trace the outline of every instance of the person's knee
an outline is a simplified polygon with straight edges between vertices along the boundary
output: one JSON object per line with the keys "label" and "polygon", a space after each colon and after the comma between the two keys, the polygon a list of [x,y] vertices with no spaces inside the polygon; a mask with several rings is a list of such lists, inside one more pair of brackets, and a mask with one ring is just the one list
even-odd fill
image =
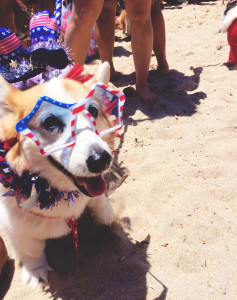
{"label": "person's knee", "polygon": [[150,21],[150,9],[148,5],[140,5],[142,6],[135,7],[132,10],[128,11],[128,16],[131,23],[131,26],[143,26],[148,22]]}
{"label": "person's knee", "polygon": [[79,11],[72,13],[70,20],[70,23],[73,23],[75,27],[82,27],[82,26],[86,28],[86,27],[90,27],[94,25],[98,16],[93,10],[81,10],[78,12]]}
{"label": "person's knee", "polygon": [[99,2],[90,1],[84,2],[86,1],[75,1],[70,19],[70,23],[72,23],[76,26],[79,27],[83,27],[85,28],[89,26],[90,27],[94,25],[101,11],[103,5],[103,1],[96,0]]}

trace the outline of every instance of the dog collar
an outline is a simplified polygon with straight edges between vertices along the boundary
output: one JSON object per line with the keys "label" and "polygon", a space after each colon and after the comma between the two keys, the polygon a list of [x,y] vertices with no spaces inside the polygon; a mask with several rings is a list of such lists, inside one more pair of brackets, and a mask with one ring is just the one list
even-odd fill
{"label": "dog collar", "polygon": [[84,187],[85,186],[81,186],[76,182],[75,178],[71,172],[66,169],[64,169],[66,168],[57,161],[50,155],[49,154],[48,159],[53,166],[54,166],[65,175],[70,178],[78,189],[84,194],[89,197],[92,197],[87,191]]}

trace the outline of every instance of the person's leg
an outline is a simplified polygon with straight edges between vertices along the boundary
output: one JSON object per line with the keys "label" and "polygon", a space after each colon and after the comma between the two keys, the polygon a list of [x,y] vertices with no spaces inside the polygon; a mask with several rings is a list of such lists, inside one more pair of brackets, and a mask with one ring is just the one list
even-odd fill
{"label": "person's leg", "polygon": [[73,60],[81,65],[84,65],[86,56],[89,48],[91,36],[92,29],[102,9],[103,4],[104,0],[73,0],[72,13],[66,29],[65,37],[65,41],[66,45],[70,48],[70,55]]}
{"label": "person's leg", "polygon": [[150,91],[147,85],[147,79],[150,62],[152,53],[153,43],[153,31],[151,19],[151,0],[125,0],[125,5],[128,15],[131,26],[131,40],[133,55],[134,62],[136,73],[136,87],[137,93],[142,100],[146,104],[150,104],[154,103],[157,97],[155,94]]}
{"label": "person's leg", "polygon": [[26,33],[25,22],[27,19],[26,14],[24,13],[19,5],[16,1],[14,1],[13,6],[14,18],[15,30],[18,35],[19,38],[24,36],[23,34],[21,37],[21,33],[25,31]]}
{"label": "person's leg", "polygon": [[114,46],[115,30],[115,18],[117,1],[115,0],[104,0],[104,4],[102,10],[98,19],[97,20],[97,24],[95,32],[96,36],[96,40],[98,44],[98,48],[100,56],[102,63],[106,61],[108,61],[110,65],[110,80],[116,79],[119,73],[115,71],[112,59]]}
{"label": "person's leg", "polygon": [[53,0],[41,0],[37,2],[36,1],[33,5],[32,3],[33,12],[35,13],[43,10],[50,10],[51,14],[54,14],[54,4]]}
{"label": "person's leg", "polygon": [[153,46],[153,50],[157,59],[159,73],[166,75],[169,73],[169,68],[166,57],[166,42],[165,29],[165,25],[164,20],[159,1],[157,0],[153,0],[152,2],[151,15],[153,30],[154,35]]}
{"label": "person's leg", "polygon": [[14,17],[13,13],[13,9],[14,1],[12,0],[0,0],[0,25],[1,27],[5,27],[9,29],[13,32],[15,32]]}

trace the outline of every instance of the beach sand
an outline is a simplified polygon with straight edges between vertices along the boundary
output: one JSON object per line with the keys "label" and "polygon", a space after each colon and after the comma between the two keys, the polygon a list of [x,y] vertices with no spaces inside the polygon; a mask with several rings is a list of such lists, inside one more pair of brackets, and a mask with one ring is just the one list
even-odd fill
{"label": "beach sand", "polygon": [[[22,286],[19,262],[11,260],[8,267],[6,285],[13,274],[11,286],[4,299],[8,300],[83,299],[101,299],[105,300],[120,299],[134,300],[143,299],[183,299],[206,300],[236,299],[237,291],[237,170],[237,90],[236,85],[237,71],[230,71],[224,64],[228,58],[229,48],[226,35],[219,32],[222,13],[225,7],[215,6],[216,2],[203,2],[199,5],[177,6],[165,6],[163,12],[166,25],[167,47],[167,57],[171,71],[169,76],[160,77],[152,70],[149,75],[149,86],[159,97],[159,101],[152,107],[143,105],[137,96],[127,97],[124,112],[124,127],[116,161],[121,168],[127,168],[130,174],[125,180],[116,179],[113,174],[108,175],[109,187],[109,197],[113,205],[117,220],[112,228],[96,225],[86,212],[79,222],[79,238],[78,265],[75,271],[75,255],[71,235],[62,239],[48,241],[46,251],[49,263],[55,271],[49,272],[49,284],[34,290],[29,286]],[[117,70],[123,72],[124,77],[114,83],[115,87],[121,90],[127,87],[135,85],[135,76],[131,45],[121,32],[117,30],[114,54],[114,63]],[[91,73],[95,72],[101,61],[94,60],[85,67]],[[156,64],[155,57],[152,57],[151,65]]]}

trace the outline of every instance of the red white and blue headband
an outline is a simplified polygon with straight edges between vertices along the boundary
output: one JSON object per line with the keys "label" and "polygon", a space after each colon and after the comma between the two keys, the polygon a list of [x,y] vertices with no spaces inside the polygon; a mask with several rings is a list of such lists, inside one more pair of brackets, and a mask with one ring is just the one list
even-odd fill
{"label": "red white and blue headband", "polygon": [[[117,130],[121,129],[123,125],[123,116],[122,116],[125,99],[124,95],[121,91],[114,90],[99,82],[97,82],[92,85],[91,89],[86,97],[76,103],[69,104],[58,101],[46,96],[41,97],[37,100],[36,104],[31,112],[16,124],[16,128],[17,132],[32,139],[36,144],[39,149],[40,153],[47,156],[56,151],[75,146],[76,142],[77,132],[76,134],[77,124],[77,118],[79,113],[82,113],[84,117],[88,120],[94,132],[99,136],[103,136]],[[67,115],[70,115],[70,138],[68,142],[61,144],[56,146],[51,149],[44,149],[43,145],[35,132],[28,127],[29,123],[34,117],[44,102],[46,103],[54,105],[56,109],[59,108],[64,109]],[[114,127],[109,128],[101,131],[98,131],[95,118],[92,115],[88,110],[87,105],[93,98],[95,92],[101,96],[101,101],[104,107],[105,113],[109,116],[113,116],[114,120]]]}

